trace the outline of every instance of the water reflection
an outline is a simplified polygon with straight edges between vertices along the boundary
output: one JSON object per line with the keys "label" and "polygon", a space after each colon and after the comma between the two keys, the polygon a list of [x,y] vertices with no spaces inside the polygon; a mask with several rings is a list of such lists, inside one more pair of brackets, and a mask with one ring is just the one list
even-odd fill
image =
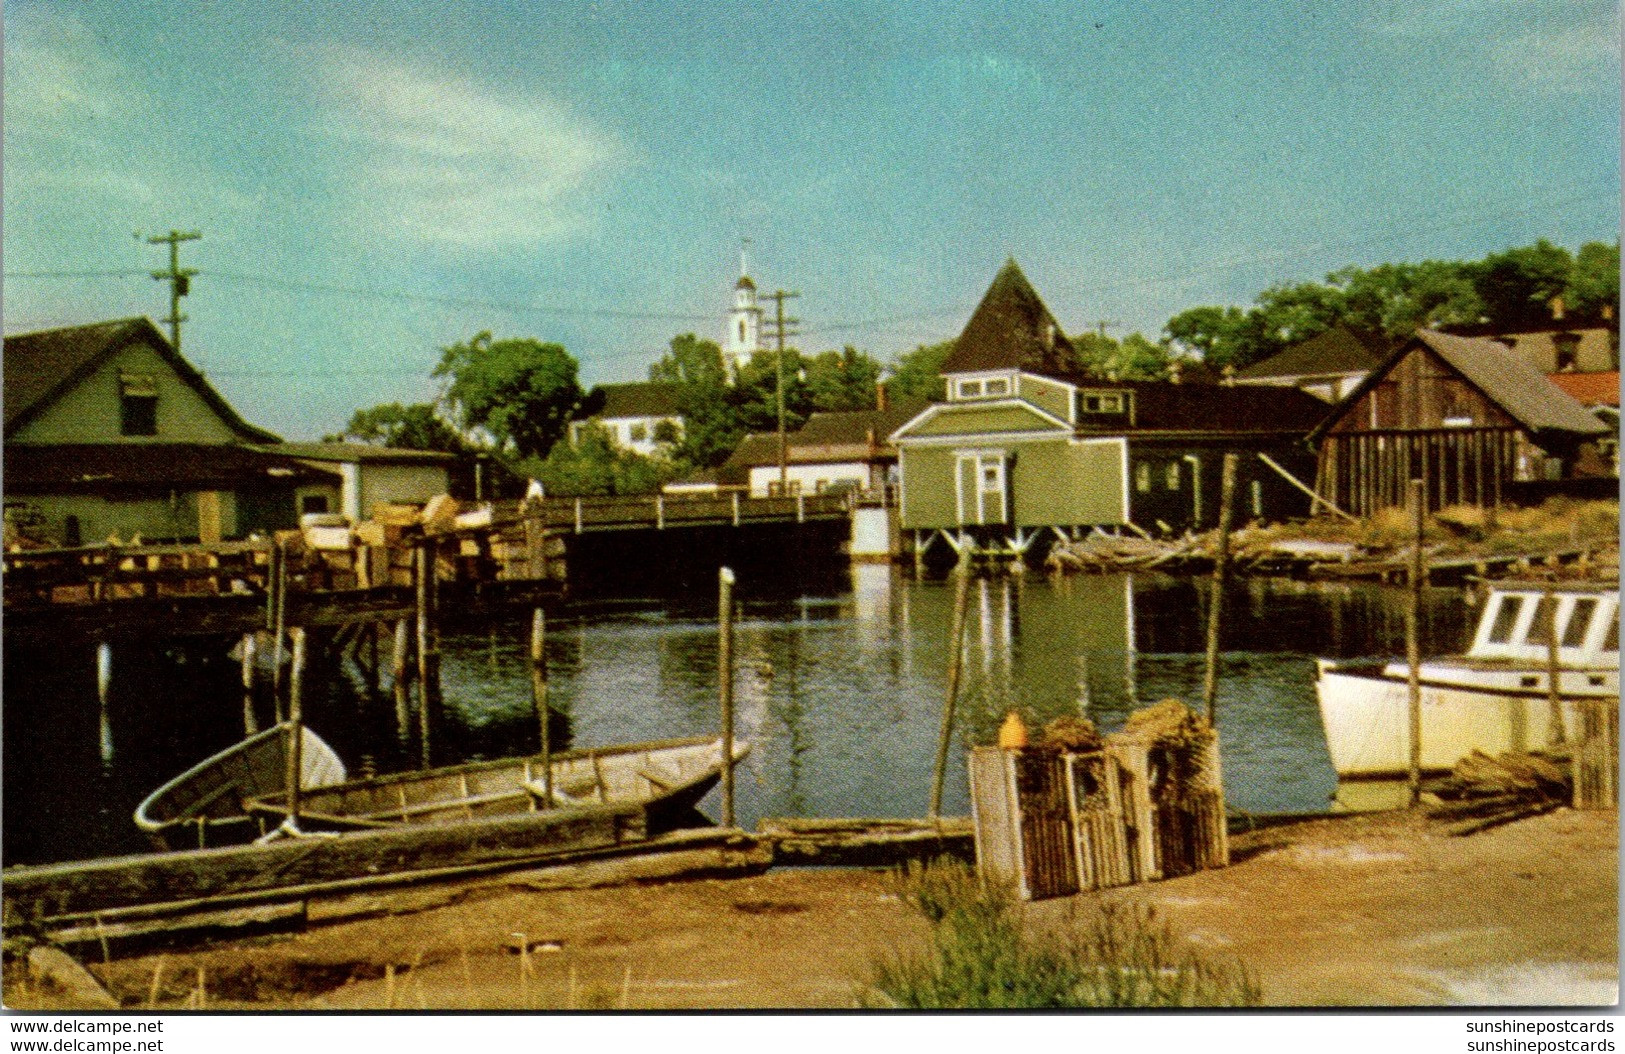
{"label": "water reflection", "polygon": [[[829,595],[785,595],[783,582],[741,580],[736,635],[736,727],[754,746],[738,782],[738,816],[747,827],[766,815],[911,816],[925,810],[945,684],[954,589],[947,581],[916,581],[887,567],[863,565]],[[6,652],[5,849],[8,861],[62,858],[141,848],[128,818],[135,801],[155,784],[242,735],[238,665],[213,645],[203,651],[117,656],[106,721],[99,720],[93,653],[71,664]],[[976,581],[971,592],[958,732],[960,745],[991,739],[1007,710],[1019,709],[1033,728],[1062,715],[1085,714],[1109,732],[1141,701],[1200,698],[1208,585],[1203,581],[1147,576],[1081,576],[1054,581],[1036,577]],[[1218,709],[1228,799],[1235,808],[1259,812],[1324,810],[1336,788],[1313,696],[1314,656],[1392,655],[1404,650],[1404,591],[1373,586],[1244,581],[1227,596]],[[591,746],[716,732],[719,724],[714,593],[689,597],[577,602],[549,615],[546,647],[555,745]],[[494,623],[446,627],[442,642],[446,718],[435,743],[436,758],[449,761],[529,752],[539,739],[529,683],[527,612]],[[415,715],[402,722],[387,682],[378,691],[352,662],[313,659],[306,699],[308,719],[354,768],[401,769],[416,764]],[[1467,593],[1430,590],[1421,627],[1426,651],[1460,651],[1472,616]],[[961,751],[952,754],[943,808],[968,810]],[[118,750],[102,764],[103,724]]]}

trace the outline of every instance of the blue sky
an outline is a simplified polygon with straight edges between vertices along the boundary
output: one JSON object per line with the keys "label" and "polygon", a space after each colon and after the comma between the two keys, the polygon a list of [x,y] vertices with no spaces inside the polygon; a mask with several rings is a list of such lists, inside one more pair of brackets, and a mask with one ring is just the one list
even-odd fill
{"label": "blue sky", "polygon": [[1351,0],[1341,3],[894,3],[174,2],[10,0],[5,10],[4,307],[6,332],[168,310],[166,288],[146,275],[166,260],[134,232],[202,229],[182,260],[201,271],[185,304],[184,349],[249,420],[296,439],[338,430],[358,406],[433,398],[438,348],[482,331],[560,341],[581,361],[584,382],[638,379],[677,332],[720,337],[743,236],[760,285],[797,290],[804,351],[855,344],[881,359],[957,333],[1004,258],[1015,255],[1067,330],[1158,331],[1171,313],[1203,303],[1248,303],[1263,287],[1389,259],[1466,258],[1544,237],[1568,246],[1619,236],[1620,80],[1615,6],[1566,0]]}

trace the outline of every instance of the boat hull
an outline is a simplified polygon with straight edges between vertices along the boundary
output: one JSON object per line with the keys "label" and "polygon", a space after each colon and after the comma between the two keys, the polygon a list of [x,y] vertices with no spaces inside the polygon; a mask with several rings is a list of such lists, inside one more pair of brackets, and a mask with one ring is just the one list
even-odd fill
{"label": "boat hull", "polygon": [[[1405,777],[1411,764],[1409,683],[1385,674],[1381,669],[1323,663],[1316,687],[1328,750],[1339,779],[1372,779]],[[1421,770],[1426,773],[1447,772],[1474,750],[1490,755],[1545,749],[1557,741],[1551,701],[1542,693],[1508,691],[1490,686],[1425,682],[1421,685]],[[1584,696],[1565,694],[1558,703],[1564,734],[1571,736],[1579,726],[1578,709],[1583,705],[1617,699],[1617,694],[1588,694]]]}

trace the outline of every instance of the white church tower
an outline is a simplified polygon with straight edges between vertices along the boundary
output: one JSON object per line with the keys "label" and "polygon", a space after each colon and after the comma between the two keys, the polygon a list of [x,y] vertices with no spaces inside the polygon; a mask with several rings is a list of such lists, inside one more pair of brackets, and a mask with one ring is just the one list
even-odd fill
{"label": "white church tower", "polygon": [[745,248],[742,244],[740,256],[740,276],[735,287],[733,307],[729,315],[724,350],[735,376],[749,362],[753,354],[760,349],[760,333],[761,309],[758,305],[755,282],[749,277]]}

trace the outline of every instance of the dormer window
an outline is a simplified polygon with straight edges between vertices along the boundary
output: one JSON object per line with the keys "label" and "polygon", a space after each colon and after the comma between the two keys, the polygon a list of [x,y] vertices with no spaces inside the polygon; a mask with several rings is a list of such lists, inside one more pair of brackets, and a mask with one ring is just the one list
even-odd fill
{"label": "dormer window", "polygon": [[1000,378],[986,380],[984,387],[984,393],[988,396],[1000,396],[1007,395],[1009,390],[1009,383],[1007,379]]}
{"label": "dormer window", "polygon": [[127,436],[153,436],[157,434],[156,410],[158,395],[155,376],[148,374],[131,374],[125,373],[120,375],[120,416],[121,434]]}
{"label": "dormer window", "polygon": [[958,398],[965,399],[980,398],[983,394],[983,382],[979,380],[966,380],[958,382]]}
{"label": "dormer window", "polygon": [[1125,409],[1125,398],[1121,392],[1085,392],[1080,394],[1081,412],[1085,414],[1122,414]]}

